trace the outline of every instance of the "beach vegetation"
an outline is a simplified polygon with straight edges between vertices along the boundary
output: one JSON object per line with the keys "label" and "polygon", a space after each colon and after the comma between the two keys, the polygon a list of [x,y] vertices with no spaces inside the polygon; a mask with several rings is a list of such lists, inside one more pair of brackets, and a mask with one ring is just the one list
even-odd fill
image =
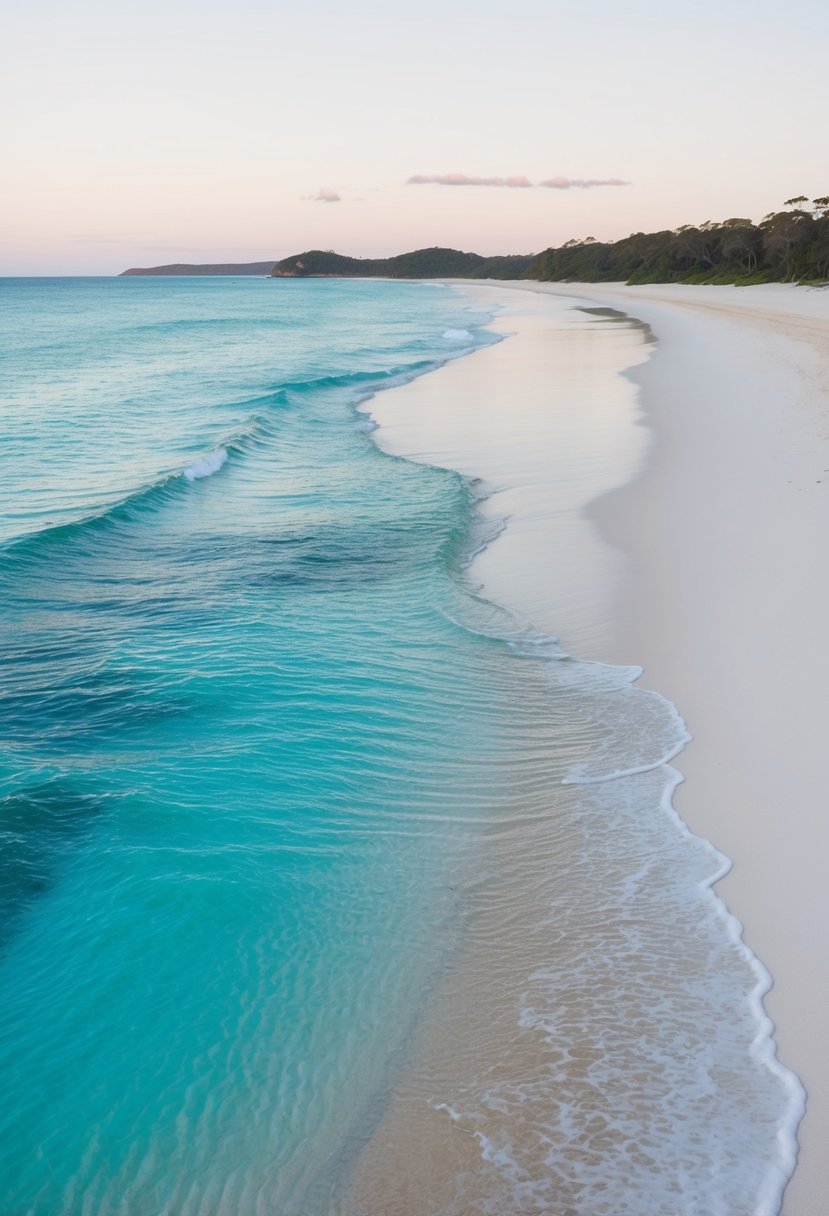
{"label": "beach vegetation", "polygon": [[600,242],[591,237],[583,240],[571,239],[562,246],[542,251],[525,272],[523,278],[553,281],[621,281],[631,284],[674,282],[693,284],[733,284],[744,285],[776,281],[821,283],[829,279],[829,194],[810,200],[802,194],[787,199],[779,210],[770,212],[758,223],[741,216],[650,233],[636,232],[616,242]]}

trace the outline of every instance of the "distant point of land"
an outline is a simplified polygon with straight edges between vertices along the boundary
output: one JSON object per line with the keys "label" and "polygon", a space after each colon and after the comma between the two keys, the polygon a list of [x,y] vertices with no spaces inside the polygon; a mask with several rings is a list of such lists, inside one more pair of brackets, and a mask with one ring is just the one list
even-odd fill
{"label": "distant point of land", "polygon": [[193,264],[178,263],[153,267],[134,267],[123,271],[119,277],[132,276],[200,276],[223,275],[247,275],[256,276],[269,275],[277,264],[275,260],[247,263]]}

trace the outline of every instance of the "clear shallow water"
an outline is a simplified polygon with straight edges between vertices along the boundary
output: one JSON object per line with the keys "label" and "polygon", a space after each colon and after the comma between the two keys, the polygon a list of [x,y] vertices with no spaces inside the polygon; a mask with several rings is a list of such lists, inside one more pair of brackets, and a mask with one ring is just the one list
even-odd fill
{"label": "clear shallow water", "polygon": [[[379,1117],[419,1017],[457,955],[477,948],[468,896],[524,814],[523,849],[551,826],[579,848],[548,844],[543,899],[560,927],[537,933],[536,965],[515,990],[516,1030],[543,1037],[559,1061],[589,1035],[610,1079],[545,1073],[532,1086],[483,1084],[437,1095],[471,1121],[507,1111],[505,1126],[481,1132],[481,1174],[493,1212],[553,1202],[570,1183],[579,1216],[638,1211],[658,1194],[688,1213],[771,1211],[791,1157],[792,1087],[774,1063],[753,991],[762,980],[706,890],[721,861],[685,838],[664,804],[671,773],[659,765],[681,745],[682,727],[667,703],[631,689],[632,673],[564,660],[549,643],[464,590],[462,561],[484,538],[475,514],[476,487],[451,474],[380,454],[354,405],[369,394],[491,339],[457,294],[421,284],[126,279],[5,281],[0,291],[5,370],[0,508],[2,512],[2,958],[0,962],[0,1191],[9,1215],[265,1212],[322,1216],[341,1199],[344,1175]],[[608,1104],[624,1055],[607,1028],[628,1026],[637,1008],[640,1042],[660,1033]],[[625,1131],[611,1152],[580,1143],[601,1094]],[[668,944],[686,954],[684,937],[707,945],[679,976],[661,964]],[[529,1110],[551,1160],[522,1159]],[[607,991],[607,999],[562,1018],[565,988],[580,1010],[585,991]],[[659,1168],[629,1176],[637,1136]],[[642,890],[658,894],[630,931],[620,932]],[[628,1188],[629,1198],[602,1209],[609,1178]],[[523,936],[520,907],[510,904],[502,918]],[[574,924],[564,952],[560,920],[568,909]],[[676,883],[648,883],[668,865]],[[654,1121],[654,1085],[667,1094]],[[689,1038],[687,1009],[704,1032]]]}

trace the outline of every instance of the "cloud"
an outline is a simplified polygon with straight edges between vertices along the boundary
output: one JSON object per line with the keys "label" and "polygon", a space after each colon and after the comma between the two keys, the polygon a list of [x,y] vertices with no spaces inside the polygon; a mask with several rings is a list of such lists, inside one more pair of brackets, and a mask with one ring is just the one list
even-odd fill
{"label": "cloud", "polygon": [[411,176],[407,181],[406,185],[435,184],[445,186],[485,186],[489,187],[526,188],[537,186],[562,190],[574,188],[586,189],[604,186],[622,186],[631,184],[618,178],[598,179],[571,179],[561,176],[550,178],[537,183],[531,182],[526,176],[496,177],[471,176],[459,173],[428,175],[419,174]]}
{"label": "cloud", "polygon": [[531,187],[532,183],[524,176],[500,177],[488,177],[470,176],[458,173],[450,173],[439,175],[414,175],[408,179],[406,184],[433,184],[453,186],[479,186],[521,188]]}
{"label": "cloud", "polygon": [[333,190],[325,188],[320,188],[319,192],[315,195],[311,197],[311,201],[315,201],[329,203],[334,203],[342,201],[340,194]]}
{"label": "cloud", "polygon": [[553,189],[566,190],[574,188],[585,189],[607,186],[622,186],[629,185],[629,182],[617,178],[599,179],[572,179],[559,176],[540,181],[539,186]]}

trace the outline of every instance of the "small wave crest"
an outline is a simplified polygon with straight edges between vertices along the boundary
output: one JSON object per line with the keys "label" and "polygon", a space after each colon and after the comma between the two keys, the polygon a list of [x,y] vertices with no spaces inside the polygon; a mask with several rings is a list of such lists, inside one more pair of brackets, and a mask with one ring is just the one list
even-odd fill
{"label": "small wave crest", "polygon": [[473,336],[469,330],[460,328],[449,328],[443,331],[442,337],[448,341],[471,341]]}
{"label": "small wave crest", "polygon": [[195,461],[184,469],[182,474],[186,480],[191,481],[211,476],[220,470],[228,459],[228,451],[224,448],[219,448]]}

